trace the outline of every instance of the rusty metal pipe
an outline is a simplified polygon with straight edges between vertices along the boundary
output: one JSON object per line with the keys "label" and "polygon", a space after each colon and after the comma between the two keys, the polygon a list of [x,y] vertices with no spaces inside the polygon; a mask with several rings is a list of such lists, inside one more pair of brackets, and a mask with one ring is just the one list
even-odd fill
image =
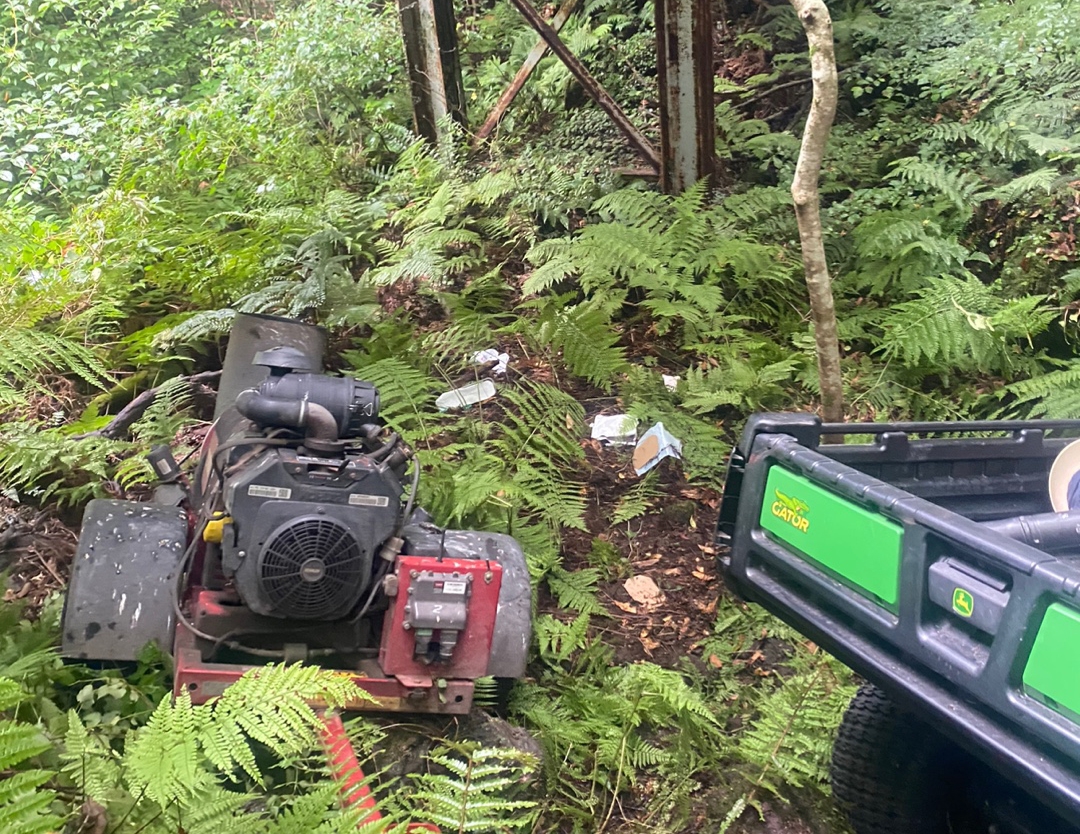
{"label": "rusty metal pipe", "polygon": [[609,93],[604,89],[572,51],[564,43],[553,29],[527,0],[511,0],[511,2],[573,75],[582,85],[585,91],[613,121],[643,158],[659,171],[660,159],[655,148],[629,119]]}
{"label": "rusty metal pipe", "polygon": [[[549,50],[547,44],[542,38],[532,49],[516,75],[494,106],[484,123],[474,136],[473,147],[479,146],[493,131],[536,67]],[[556,33],[560,31],[574,11],[580,0],[566,0],[557,12],[550,24],[552,29]]]}

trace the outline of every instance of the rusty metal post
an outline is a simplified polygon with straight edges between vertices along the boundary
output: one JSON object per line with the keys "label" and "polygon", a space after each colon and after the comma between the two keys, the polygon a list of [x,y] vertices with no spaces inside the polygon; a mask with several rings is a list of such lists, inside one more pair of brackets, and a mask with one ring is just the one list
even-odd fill
{"label": "rusty metal post", "polygon": [[[478,146],[491,134],[533,71],[548,51],[548,44],[541,38],[532,49],[516,75],[492,109],[484,123],[475,135],[473,145]],[[580,0],[565,0],[550,23],[553,32],[558,33],[569,18]]]}
{"label": "rusty metal post", "polygon": [[460,124],[466,125],[466,100],[462,76],[460,53],[457,36],[457,23],[453,0],[432,0],[436,32],[441,59],[443,80],[449,114]]}
{"label": "rusty metal post", "polygon": [[433,143],[439,142],[438,123],[450,113],[462,120],[464,116],[464,97],[457,46],[452,0],[398,0],[411,87],[415,131]]}
{"label": "rusty metal post", "polygon": [[601,86],[577,57],[561,40],[556,32],[544,20],[528,0],[511,0],[512,3],[583,87],[586,93],[614,122],[646,162],[659,170],[660,164],[659,157],[654,147],[633,124],[606,90]]}
{"label": "rusty metal post", "polygon": [[657,64],[660,98],[661,144],[661,188],[668,193],[681,193],[702,178],[711,178],[715,171],[715,118],[713,92],[713,28],[711,0],[656,0]]}

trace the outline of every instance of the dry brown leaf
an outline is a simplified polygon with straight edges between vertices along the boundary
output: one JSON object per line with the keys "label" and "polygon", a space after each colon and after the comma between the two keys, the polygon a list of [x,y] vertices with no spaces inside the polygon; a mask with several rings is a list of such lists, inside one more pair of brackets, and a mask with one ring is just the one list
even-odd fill
{"label": "dry brown leaf", "polygon": [[627,613],[634,614],[638,614],[638,609],[633,605],[629,603],[624,603],[620,601],[614,600],[614,605],[621,610]]}
{"label": "dry brown leaf", "polygon": [[708,574],[702,570],[694,570],[692,573],[693,576],[701,581],[706,582],[710,582],[715,580],[715,576]]}
{"label": "dry brown leaf", "polygon": [[718,598],[714,598],[711,602],[705,603],[698,600],[694,600],[693,603],[696,609],[707,615],[711,615],[715,613],[718,605]]}
{"label": "dry brown leaf", "polygon": [[714,667],[718,669],[723,667],[723,662],[717,655],[711,654],[708,659],[708,662]]}
{"label": "dry brown leaf", "polygon": [[681,575],[682,569],[678,567],[674,567],[663,571],[663,575],[668,576],[672,576]]}

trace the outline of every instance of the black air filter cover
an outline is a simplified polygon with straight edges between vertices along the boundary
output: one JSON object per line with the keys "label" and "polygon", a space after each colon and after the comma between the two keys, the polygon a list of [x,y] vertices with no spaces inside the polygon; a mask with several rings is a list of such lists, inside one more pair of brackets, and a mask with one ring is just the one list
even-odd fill
{"label": "black air filter cover", "polygon": [[349,609],[356,601],[367,581],[371,561],[352,532],[341,522],[323,515],[308,515],[288,520],[271,533],[258,555],[258,574],[264,597],[279,616],[303,619],[330,619]]}
{"label": "black air filter cover", "polygon": [[269,448],[227,476],[224,491],[225,511],[231,519],[221,544],[222,568],[245,604],[256,614],[289,619],[331,620],[347,616],[369,585],[377,551],[398,526],[402,488],[393,470],[376,465],[361,454],[324,460],[287,449]]}

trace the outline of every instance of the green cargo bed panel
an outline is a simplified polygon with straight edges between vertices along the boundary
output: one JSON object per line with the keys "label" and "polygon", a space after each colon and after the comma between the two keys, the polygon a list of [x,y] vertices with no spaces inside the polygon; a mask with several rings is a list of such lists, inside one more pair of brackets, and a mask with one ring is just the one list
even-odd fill
{"label": "green cargo bed panel", "polygon": [[760,525],[773,536],[827,570],[856,590],[891,607],[897,606],[899,595],[899,575],[903,529],[900,525],[828,491],[806,478],[775,465],[770,468],[766,488],[766,498],[760,516]]}
{"label": "green cargo bed panel", "polygon": [[1040,694],[1068,712],[1074,719],[1080,715],[1080,612],[1058,603],[1049,606],[1041,624],[1023,674],[1023,682],[1028,689]]}

